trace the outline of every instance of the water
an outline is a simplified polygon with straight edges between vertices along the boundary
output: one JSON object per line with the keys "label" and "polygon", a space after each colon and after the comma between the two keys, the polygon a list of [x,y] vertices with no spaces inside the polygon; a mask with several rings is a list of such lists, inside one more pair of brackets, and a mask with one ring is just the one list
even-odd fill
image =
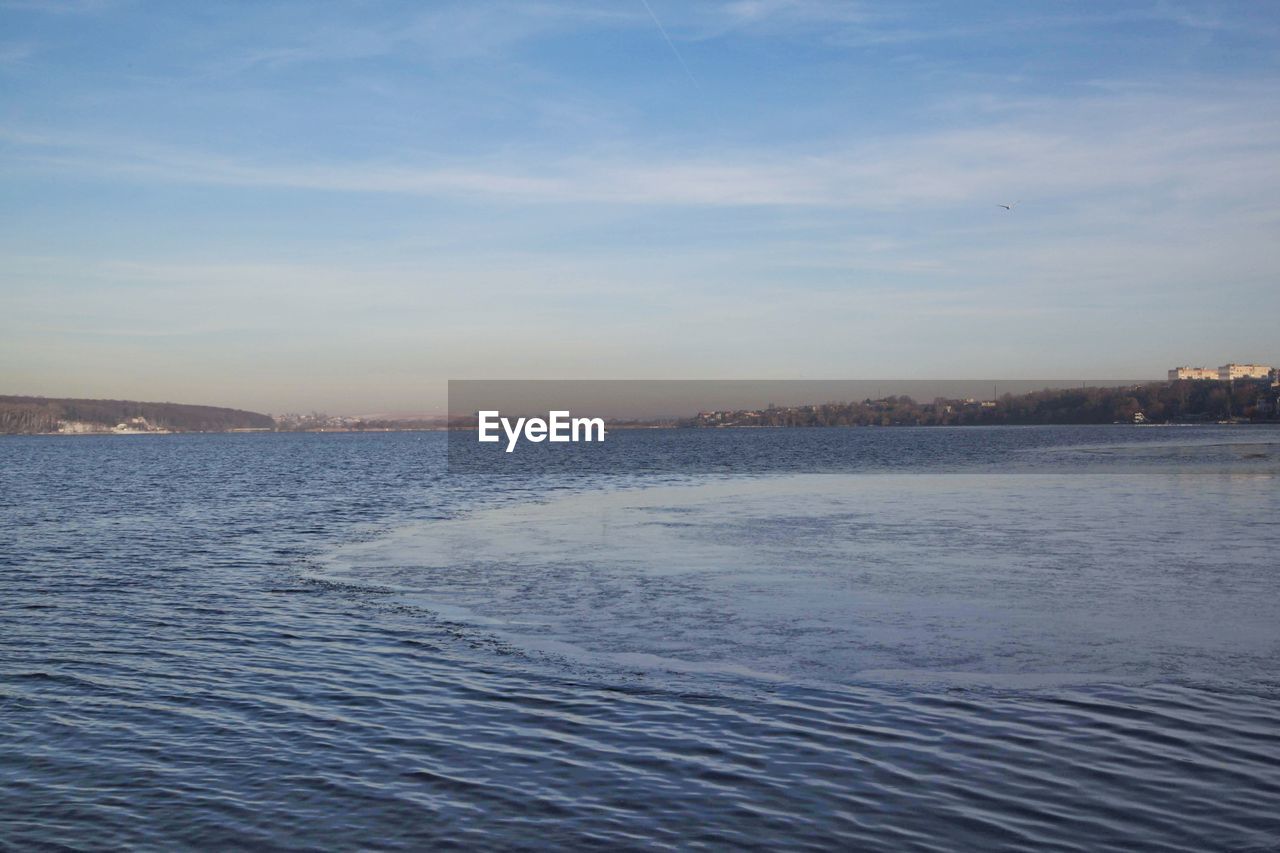
{"label": "water", "polygon": [[1280,846],[1280,529],[1280,432],[1262,428],[1102,428],[763,431],[617,433],[617,455],[524,477],[446,474],[443,436],[433,434],[0,438],[0,847],[307,848],[767,847],[793,849],[1275,849]]}

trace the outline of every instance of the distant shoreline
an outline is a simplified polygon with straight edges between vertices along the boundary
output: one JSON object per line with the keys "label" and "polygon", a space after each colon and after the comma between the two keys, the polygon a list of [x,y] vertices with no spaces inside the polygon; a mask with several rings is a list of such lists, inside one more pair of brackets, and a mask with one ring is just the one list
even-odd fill
{"label": "distant shoreline", "polygon": [[[984,400],[936,398],[928,403],[903,395],[856,401],[701,412],[689,417],[604,419],[608,430],[671,428],[711,429],[740,428],[1069,425],[1135,424],[1150,425],[1280,423],[1280,380],[1242,379],[1233,381],[1175,380],[1126,386],[1096,386],[1050,389]],[[473,416],[440,416],[402,419],[324,415],[320,413],[274,416],[242,410],[198,405],[129,401],[0,396],[0,434],[49,435],[153,435],[201,433],[300,432],[304,433],[443,432],[476,429]]]}
{"label": "distant shoreline", "polygon": [[[1107,423],[1030,423],[946,424],[837,425],[819,426],[754,425],[744,424],[709,427],[691,427],[673,424],[637,425],[607,425],[607,431],[669,430],[687,432],[702,430],[786,430],[845,429],[849,430],[902,429],[936,430],[941,429],[981,430],[988,429],[1075,427],[1107,428],[1120,427],[1136,429],[1218,427],[1263,427],[1280,428],[1280,421],[1261,421],[1235,420],[1231,421],[1211,421],[1144,423],[1117,422]],[[75,438],[84,437],[188,436],[205,435],[281,435],[427,433],[472,432],[476,428],[472,426],[390,429],[261,430],[234,430],[178,431],[168,430],[117,432],[112,431],[86,432],[0,433],[0,438],[35,437]]]}

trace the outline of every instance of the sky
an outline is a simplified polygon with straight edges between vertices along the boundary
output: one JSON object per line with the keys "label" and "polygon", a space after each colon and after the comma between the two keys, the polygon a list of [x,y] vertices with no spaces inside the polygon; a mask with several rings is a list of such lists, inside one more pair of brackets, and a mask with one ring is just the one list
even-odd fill
{"label": "sky", "polygon": [[446,379],[603,378],[701,379],[1162,377],[1169,366],[1280,361],[1280,5],[1260,2],[832,2],[828,0],[171,3],[136,0],[0,0],[0,393],[163,400],[236,406],[260,411],[429,412],[443,407]]}

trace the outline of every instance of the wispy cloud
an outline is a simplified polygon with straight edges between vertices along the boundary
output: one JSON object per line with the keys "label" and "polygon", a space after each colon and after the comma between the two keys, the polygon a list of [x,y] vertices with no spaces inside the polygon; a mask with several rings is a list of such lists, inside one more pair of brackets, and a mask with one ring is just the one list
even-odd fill
{"label": "wispy cloud", "polygon": [[58,15],[97,13],[121,5],[129,0],[0,0],[0,10],[44,13]]}
{"label": "wispy cloud", "polygon": [[29,42],[0,42],[0,66],[5,66],[22,64],[36,53],[36,46]]}
{"label": "wispy cloud", "polygon": [[7,158],[30,169],[72,172],[90,177],[318,191],[497,199],[518,203],[602,203],[623,205],[732,206],[812,206],[873,210],[952,207],[1020,197],[1042,205],[1099,194],[1122,196],[1142,191],[1147,199],[1228,206],[1269,202],[1277,190],[1273,154],[1280,146],[1280,109],[1260,109],[1256,91],[1205,92],[1198,98],[1132,93],[1065,102],[1041,100],[991,108],[989,121],[962,128],[760,150],[742,148],[673,156],[670,152],[633,147],[629,153],[585,149],[554,155],[529,151],[435,161],[373,160],[300,163],[246,159],[214,152],[167,147],[126,139],[106,140],[4,129],[0,137],[12,143]]}
{"label": "wispy cloud", "polygon": [[310,63],[337,62],[395,55],[420,64],[493,58],[522,43],[555,34],[597,28],[639,25],[645,21],[643,9],[608,8],[579,2],[508,2],[500,3],[445,3],[432,7],[415,5],[397,18],[384,18],[372,23],[362,19],[324,18],[303,27],[282,40],[277,33],[264,39],[249,37],[258,44],[218,59],[215,67],[224,72],[236,72],[259,68],[277,68]]}
{"label": "wispy cloud", "polygon": [[870,11],[865,4],[840,0],[734,0],[719,6],[719,13],[728,21],[737,25],[748,25],[783,22],[820,25],[865,23],[880,16]]}
{"label": "wispy cloud", "polygon": [[1142,4],[1129,4],[1103,9],[1084,9],[1076,5],[1047,12],[1017,5],[979,16],[965,13],[968,7],[954,6],[952,15],[931,4],[870,4],[840,0],[734,0],[716,6],[691,9],[685,20],[705,37],[745,31],[760,34],[808,34],[824,42],[854,46],[890,45],[954,40],[1043,31],[1094,28],[1130,24],[1163,24],[1193,30],[1220,33],[1247,30],[1255,34],[1280,32],[1274,17],[1261,7],[1228,17],[1214,4],[1168,2],[1164,0]]}

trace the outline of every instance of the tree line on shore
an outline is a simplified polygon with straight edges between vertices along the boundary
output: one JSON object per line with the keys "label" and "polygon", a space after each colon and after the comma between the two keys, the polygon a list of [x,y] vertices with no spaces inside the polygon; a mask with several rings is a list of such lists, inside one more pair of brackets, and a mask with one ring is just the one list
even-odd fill
{"label": "tree line on shore", "polygon": [[176,431],[200,431],[213,432],[240,429],[273,429],[275,424],[271,416],[242,410],[209,406],[116,400],[65,399],[23,396],[0,396],[0,433],[36,434],[57,432],[66,424],[82,424],[98,430],[107,431],[119,424],[142,419],[153,429]]}
{"label": "tree line on shore", "polygon": [[1122,387],[1090,387],[1044,390],[1017,395],[1007,394],[990,401],[962,400],[938,398],[928,403],[920,403],[907,396],[892,396],[881,399],[787,407],[773,406],[760,410],[703,413],[680,424],[689,427],[750,426],[926,426],[1147,423],[1212,422],[1227,420],[1272,421],[1279,419],[1276,390],[1268,380],[1237,380],[1233,382],[1183,380]]}
{"label": "tree line on shore", "polygon": [[[923,404],[907,396],[892,396],[881,399],[700,414],[673,424],[685,427],[761,426],[815,427],[820,426],[930,426],[1001,425],[1213,422],[1227,420],[1280,422],[1280,391],[1267,380],[1244,379],[1227,382],[1208,380],[1184,380],[1123,387],[1089,387],[1045,390],[1017,395],[1007,394],[990,401],[942,399]],[[117,425],[143,419],[150,429],[180,432],[216,432],[243,429],[307,430],[338,427],[353,430],[390,430],[472,426],[466,422],[341,419],[344,423],[334,424],[325,416],[316,416],[320,422],[277,420],[268,415],[223,407],[115,400],[60,399],[24,396],[0,396],[0,434],[56,433],[67,424],[85,425],[92,431],[109,431]]]}

